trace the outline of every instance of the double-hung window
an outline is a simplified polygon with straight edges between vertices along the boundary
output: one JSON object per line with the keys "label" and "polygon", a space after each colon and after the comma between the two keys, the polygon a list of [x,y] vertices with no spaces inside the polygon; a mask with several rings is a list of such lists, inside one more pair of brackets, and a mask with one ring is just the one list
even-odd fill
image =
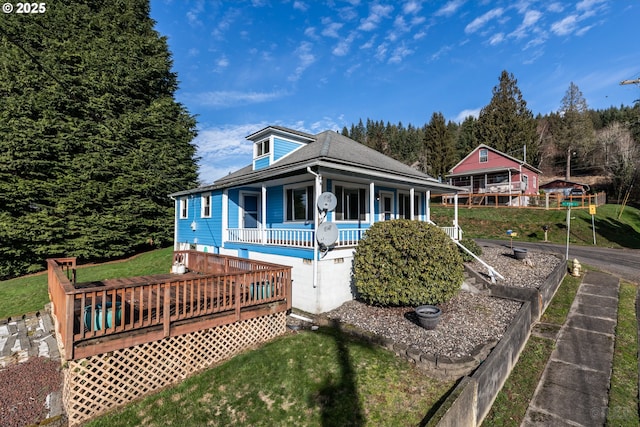
{"label": "double-hung window", "polygon": [[286,217],[287,221],[306,221],[313,220],[314,208],[314,203],[313,186],[302,187],[290,188],[286,190]]}
{"label": "double-hung window", "polygon": [[479,161],[480,163],[484,163],[488,162],[488,150],[483,148],[479,150]]}
{"label": "double-hung window", "polygon": [[335,193],[337,200],[337,206],[335,212],[336,220],[366,220],[367,210],[367,205],[368,207],[366,196],[367,193],[365,188],[349,187],[339,185],[335,185]]}
{"label": "double-hung window", "polygon": [[184,219],[188,218],[188,199],[185,197],[179,199],[179,218]]}
{"label": "double-hung window", "polygon": [[261,156],[269,154],[270,150],[270,140],[271,139],[267,138],[256,143],[256,156],[254,157],[261,157]]}
{"label": "double-hung window", "polygon": [[206,193],[201,196],[201,217],[206,218],[210,218],[211,216],[211,195],[210,193]]}

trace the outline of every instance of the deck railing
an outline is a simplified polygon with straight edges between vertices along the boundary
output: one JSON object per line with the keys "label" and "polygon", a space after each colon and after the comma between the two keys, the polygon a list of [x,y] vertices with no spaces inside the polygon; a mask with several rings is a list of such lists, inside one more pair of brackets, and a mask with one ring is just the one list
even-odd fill
{"label": "deck railing", "polygon": [[56,328],[63,345],[66,359],[76,359],[117,349],[125,346],[139,344],[270,313],[288,310],[291,306],[291,268],[279,265],[194,251],[175,251],[174,256],[175,261],[187,267],[188,272],[184,274],[169,274],[107,280],[99,282],[74,283],[75,258],[48,259],[49,293],[56,321]]}

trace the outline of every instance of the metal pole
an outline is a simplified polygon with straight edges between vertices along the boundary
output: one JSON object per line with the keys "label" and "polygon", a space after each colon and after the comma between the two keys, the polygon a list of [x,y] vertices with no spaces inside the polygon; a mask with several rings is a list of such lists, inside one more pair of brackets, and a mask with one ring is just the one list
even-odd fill
{"label": "metal pole", "polygon": [[592,216],[592,221],[593,239],[593,244],[596,245],[596,237],[594,221],[594,215],[590,215]]}
{"label": "metal pole", "polygon": [[569,246],[570,226],[570,219],[571,205],[569,205],[567,211],[567,227],[566,246],[566,253],[565,258],[567,262],[568,260],[569,250]]}

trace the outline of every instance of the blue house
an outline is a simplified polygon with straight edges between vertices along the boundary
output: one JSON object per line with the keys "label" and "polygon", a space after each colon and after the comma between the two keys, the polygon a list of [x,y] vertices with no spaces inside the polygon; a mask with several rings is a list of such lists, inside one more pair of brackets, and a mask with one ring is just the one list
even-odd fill
{"label": "blue house", "polygon": [[[293,279],[293,306],[310,313],[326,312],[353,298],[351,283],[351,268],[354,250],[366,230],[375,222],[401,218],[430,222],[430,199],[432,194],[456,193],[459,188],[439,182],[425,174],[333,131],[325,131],[315,135],[277,126],[269,126],[246,137],[253,145],[253,159],[251,164],[208,185],[171,194],[175,202],[175,249],[191,249],[276,263],[291,266]],[[456,204],[453,224],[442,228],[456,241],[460,237]]]}

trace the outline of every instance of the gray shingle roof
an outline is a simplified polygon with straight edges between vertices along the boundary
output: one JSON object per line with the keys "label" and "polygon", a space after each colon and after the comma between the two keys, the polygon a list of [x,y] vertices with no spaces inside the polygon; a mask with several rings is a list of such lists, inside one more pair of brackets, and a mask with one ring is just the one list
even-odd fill
{"label": "gray shingle roof", "polygon": [[[338,170],[343,170],[356,168],[363,173],[371,172],[378,176],[385,175],[390,179],[416,181],[442,191],[452,192],[456,189],[446,184],[438,183],[434,178],[347,137],[333,131],[325,131],[313,136],[314,141],[307,144],[266,168],[254,170],[251,164],[215,181],[212,185],[201,187],[199,191],[206,191],[211,189],[224,188],[289,175],[311,166],[323,166]],[[194,192],[198,189],[175,193],[171,196],[187,194]],[[282,131],[287,128],[277,128]],[[257,135],[260,131],[251,135]]]}

